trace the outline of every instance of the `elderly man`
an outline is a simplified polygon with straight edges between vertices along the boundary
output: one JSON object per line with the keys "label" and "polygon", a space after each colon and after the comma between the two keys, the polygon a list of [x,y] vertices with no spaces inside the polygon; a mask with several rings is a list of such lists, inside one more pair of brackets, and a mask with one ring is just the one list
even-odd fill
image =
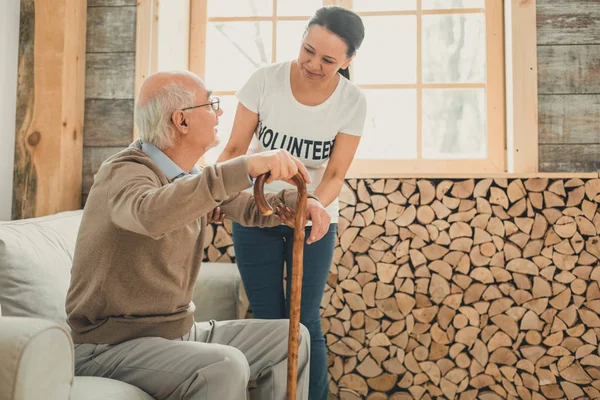
{"label": "elderly man", "polygon": [[[242,190],[251,187],[253,178],[269,171],[271,179],[290,180],[298,171],[309,179],[302,164],[283,151],[237,158],[228,162],[195,170],[194,165],[207,150],[216,144],[216,126],[222,110],[198,77],[186,72],[154,74],[143,83],[136,109],[136,118],[140,139],[102,164],[96,176],[85,207],[76,247],[66,307],[75,347],[76,374],[109,377],[135,385],[157,399],[245,399],[248,380],[255,380],[258,387],[252,391],[259,399],[285,399],[288,320],[243,320],[220,322],[195,323],[193,319],[194,305],[191,300],[203,253],[207,214],[217,206],[230,217],[246,225],[274,226],[282,222],[275,217],[264,217],[260,215],[253,197]],[[329,217],[317,199],[310,198],[307,215],[314,222],[308,242],[319,240],[328,229]],[[302,327],[299,360],[298,398],[307,399],[309,344],[308,331]],[[296,193],[283,191],[266,199],[273,205],[284,204],[294,208]]]}

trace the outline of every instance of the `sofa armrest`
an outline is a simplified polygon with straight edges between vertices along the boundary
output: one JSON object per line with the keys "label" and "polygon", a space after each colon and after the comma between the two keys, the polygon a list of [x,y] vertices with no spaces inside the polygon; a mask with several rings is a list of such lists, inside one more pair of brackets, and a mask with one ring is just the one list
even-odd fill
{"label": "sofa armrest", "polygon": [[217,263],[207,262],[202,263],[194,291],[193,297],[193,301],[196,307],[195,318],[196,322],[207,321],[213,319],[218,321],[245,318],[249,303],[246,296],[238,269],[236,264],[228,263]]}
{"label": "sofa armrest", "polygon": [[74,376],[74,364],[73,345],[70,335],[64,328],[53,322],[36,318],[14,317],[0,317],[0,373],[0,400],[34,400],[38,399],[55,400],[68,400]]}

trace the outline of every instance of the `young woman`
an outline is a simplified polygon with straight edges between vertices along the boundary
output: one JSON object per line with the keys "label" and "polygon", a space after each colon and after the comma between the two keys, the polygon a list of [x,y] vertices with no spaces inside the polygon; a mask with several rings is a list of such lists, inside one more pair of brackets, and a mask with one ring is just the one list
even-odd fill
{"label": "young woman", "polygon": [[[309,399],[314,400],[328,399],[327,360],[325,342],[321,328],[320,305],[331,264],[336,236],[339,206],[337,199],[362,134],[366,115],[366,101],[364,93],[348,80],[348,67],[364,39],[364,27],[359,15],[341,7],[331,6],[320,8],[310,20],[302,41],[299,55],[296,60],[269,65],[257,70],[237,93],[239,102],[230,139],[218,161],[220,162],[245,154],[251,154],[273,149],[285,149],[305,164],[313,182],[307,187],[326,207],[331,220],[329,231],[320,241],[314,241],[307,226],[307,242],[304,249],[304,269],[301,308],[301,322],[308,328],[311,337],[310,390]],[[293,229],[285,225],[273,228],[250,228],[233,224],[233,237],[236,259],[251,306],[254,317],[268,319],[287,318],[289,307],[283,291],[283,267],[287,264],[287,276],[291,276],[293,237]],[[292,185],[282,182],[273,182],[265,185],[265,192],[272,192]],[[309,199],[308,208],[314,206],[316,200]],[[289,279],[286,293],[290,293]]]}

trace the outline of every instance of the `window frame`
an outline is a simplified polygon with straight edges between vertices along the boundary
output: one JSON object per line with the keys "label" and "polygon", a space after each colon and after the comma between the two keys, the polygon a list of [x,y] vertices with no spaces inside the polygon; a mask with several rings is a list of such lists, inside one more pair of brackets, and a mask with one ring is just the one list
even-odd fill
{"label": "window frame", "polygon": [[[537,158],[537,72],[535,2],[522,2],[518,0],[486,0],[486,47],[494,51],[486,51],[486,83],[474,85],[485,86],[497,96],[486,93],[488,140],[488,158],[476,160],[466,159],[437,160],[429,159],[389,160],[355,160],[348,174],[351,178],[395,176],[419,173],[448,175],[470,173],[477,171],[484,173],[526,172],[533,173],[538,171]],[[150,29],[159,19],[155,12],[139,13],[157,0],[138,0],[137,32],[152,32],[148,40],[140,40],[143,35],[138,35],[136,61],[136,83],[155,70],[157,51],[152,51],[157,41],[156,35],[166,34],[167,30]],[[206,30],[208,22],[207,11],[207,0],[190,0],[187,5],[190,18],[188,42],[189,46],[189,58],[188,69],[203,77],[206,66],[205,57]],[[273,21],[306,20],[309,16],[276,16],[276,1],[273,16],[261,17],[219,18],[215,20],[254,20]],[[417,10],[405,12],[358,12],[362,16],[381,15],[393,15],[401,13],[444,14],[453,10]],[[350,8],[353,0],[325,0],[324,4],[335,4]],[[366,89],[386,86],[402,88],[408,85],[359,85]],[[421,88],[454,86],[454,84],[421,84]],[[273,62],[276,56],[276,32],[273,32]],[[418,18],[418,47],[422,47],[420,23]],[[234,95],[234,91],[214,92],[218,95]],[[456,9],[453,11],[463,13],[468,9]],[[421,107],[420,95],[416,107]],[[418,77],[422,69],[417,65]],[[459,87],[467,87],[474,84],[464,84]],[[422,0],[416,0],[419,6]],[[422,129],[418,122],[418,131]]]}

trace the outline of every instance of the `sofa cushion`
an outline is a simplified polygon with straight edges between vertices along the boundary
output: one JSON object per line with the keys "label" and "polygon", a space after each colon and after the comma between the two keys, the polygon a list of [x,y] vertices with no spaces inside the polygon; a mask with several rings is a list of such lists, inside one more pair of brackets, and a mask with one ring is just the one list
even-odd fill
{"label": "sofa cushion", "polygon": [[196,307],[195,313],[195,320],[199,322],[213,319],[218,321],[244,318],[248,307],[248,301],[246,297],[237,265],[230,263],[225,263],[203,262],[198,276],[192,299]]}
{"label": "sofa cushion", "polygon": [[0,300],[3,315],[12,316],[38,317],[51,320],[68,329],[66,322],[65,300],[70,281],[70,273],[77,234],[81,218],[82,211],[73,211],[60,213],[45,217],[5,222],[0,222]]}
{"label": "sofa cushion", "polygon": [[[65,300],[70,282],[70,274],[77,235],[81,220],[82,210],[60,213],[45,217],[5,222],[0,222],[0,303],[3,315],[13,316],[39,317],[54,321],[67,329],[70,329],[66,323]],[[244,318],[248,307],[248,302],[244,292],[237,265],[229,263],[209,263],[202,263],[193,296],[193,300],[196,306],[195,317],[196,321],[221,320]]]}

